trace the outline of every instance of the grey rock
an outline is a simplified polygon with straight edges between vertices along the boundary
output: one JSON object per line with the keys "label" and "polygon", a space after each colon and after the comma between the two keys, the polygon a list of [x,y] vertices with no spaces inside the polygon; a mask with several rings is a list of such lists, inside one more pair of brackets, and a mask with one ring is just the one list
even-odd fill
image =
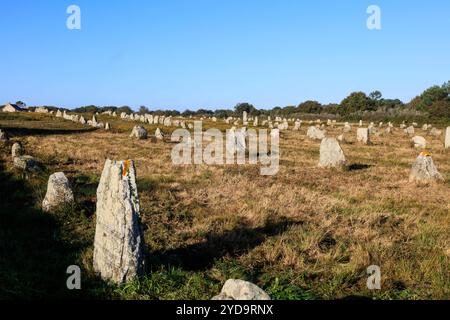
{"label": "grey rock", "polygon": [[411,143],[412,147],[417,148],[426,148],[427,144],[426,139],[424,137],[420,136],[416,136],[411,139]]}
{"label": "grey rock", "polygon": [[370,136],[369,129],[367,128],[358,128],[357,131],[357,140],[358,142],[362,142],[364,144],[370,144]]}
{"label": "grey rock", "polygon": [[130,160],[122,161],[115,161],[107,160],[105,164],[97,191],[96,229],[94,243],[94,270],[99,273],[102,279],[119,284],[129,282],[142,275],[144,271],[144,239],[140,222],[139,212],[140,208],[136,180],[136,173],[134,162]]}
{"label": "grey rock", "polygon": [[422,152],[418,157],[414,163],[412,167],[409,179],[411,183],[412,182],[443,181],[443,177],[438,171],[432,159],[431,155],[426,152]]}
{"label": "grey rock", "polygon": [[346,159],[343,151],[338,142],[335,138],[324,138],[321,143],[320,150],[320,158],[318,166],[328,168],[335,167],[339,168],[344,166],[346,162]]}
{"label": "grey rock", "polygon": [[24,155],[22,156],[16,157],[13,159],[14,167],[26,171],[34,171],[38,169],[38,166],[36,161],[32,156]]}
{"label": "grey rock", "polygon": [[222,289],[221,293],[213,298],[212,300],[242,300],[271,300],[270,296],[263,290],[257,286],[249,282],[241,280],[231,279],[227,280]]}
{"label": "grey rock", "polygon": [[23,149],[20,143],[14,143],[12,147],[12,151],[11,151],[13,159],[17,157],[19,157],[23,155]]}
{"label": "grey rock", "polygon": [[130,137],[140,139],[147,139],[148,136],[148,132],[147,131],[144,127],[140,126],[135,126],[132,131]]}
{"label": "grey rock", "polygon": [[74,197],[69,181],[66,177],[63,172],[57,172],[59,173],[52,174],[49,178],[47,189],[47,192],[42,204],[43,210],[47,212],[66,204],[72,204],[74,201]]}

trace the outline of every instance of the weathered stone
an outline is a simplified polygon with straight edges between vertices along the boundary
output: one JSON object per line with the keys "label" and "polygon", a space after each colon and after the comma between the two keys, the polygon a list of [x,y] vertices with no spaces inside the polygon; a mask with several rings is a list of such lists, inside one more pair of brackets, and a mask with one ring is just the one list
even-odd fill
{"label": "weathered stone", "polygon": [[9,140],[7,133],[3,131],[0,128],[0,141],[4,142]]}
{"label": "weathered stone", "polygon": [[409,135],[409,136],[413,136],[415,132],[415,128],[413,126],[409,126],[409,127],[405,129],[405,133]]}
{"label": "weathered stone", "polygon": [[426,152],[422,152],[413,164],[409,179],[411,183],[415,181],[417,182],[440,181],[444,180],[442,175],[438,171],[434,164],[434,163],[430,154]]}
{"label": "weathered stone", "polygon": [[47,192],[42,204],[43,210],[47,212],[66,204],[70,204],[74,202],[74,197],[69,181],[66,177],[63,172],[57,172],[59,173],[52,174],[49,178],[47,189]]}
{"label": "weathered stone", "polygon": [[147,139],[148,135],[148,133],[146,129],[143,127],[138,125],[133,128],[133,129],[130,136],[132,138],[143,139]]}
{"label": "weathered stone", "polygon": [[367,128],[358,128],[357,131],[357,141],[366,144],[370,144],[370,138],[369,129]]}
{"label": "weathered stone", "polygon": [[320,158],[318,166],[327,168],[336,167],[342,167],[345,165],[346,159],[343,151],[338,142],[335,138],[324,138],[321,143],[320,150]]}
{"label": "weathered stone", "polygon": [[411,139],[411,143],[412,147],[417,148],[426,148],[427,143],[425,138],[421,136],[416,136]]}
{"label": "weathered stone", "polygon": [[310,126],[307,131],[307,137],[313,140],[321,140],[325,138],[325,133],[321,130],[313,126]]}
{"label": "weathered stone", "polygon": [[80,123],[84,125],[87,123],[84,117],[82,115],[79,120]]}
{"label": "weathered stone", "polygon": [[263,290],[257,286],[249,282],[241,280],[230,279],[226,281],[226,282],[222,289],[221,293],[217,296],[216,296],[211,300],[271,300],[270,296]]}
{"label": "weathered stone", "polygon": [[110,126],[109,122],[108,124],[107,122],[105,125],[105,130],[108,131],[111,129]]}
{"label": "weathered stone", "polygon": [[157,128],[155,132],[155,135],[156,139],[161,140],[165,139],[164,138],[164,135],[162,131],[158,128]]}
{"label": "weathered stone", "polygon": [[345,123],[344,127],[343,128],[343,132],[346,133],[351,132],[352,128],[349,123]]}
{"label": "weathered stone", "polygon": [[13,159],[14,167],[21,169],[25,171],[34,171],[38,169],[37,163],[33,157],[31,156],[26,155],[22,156],[16,157]]}
{"label": "weathered stone", "polygon": [[12,158],[21,157],[19,156],[23,155],[23,149],[20,143],[14,143],[12,147]]}
{"label": "weathered stone", "polygon": [[95,233],[93,263],[95,271],[99,273],[104,280],[120,284],[131,281],[144,273],[144,241],[139,214],[140,207],[136,182],[136,173],[134,162],[130,160],[122,161],[112,161],[108,159],[105,164],[97,191],[96,233]]}
{"label": "weathered stone", "polygon": [[432,128],[429,133],[429,135],[431,135],[435,137],[440,137],[442,133],[442,131],[437,129],[438,128]]}

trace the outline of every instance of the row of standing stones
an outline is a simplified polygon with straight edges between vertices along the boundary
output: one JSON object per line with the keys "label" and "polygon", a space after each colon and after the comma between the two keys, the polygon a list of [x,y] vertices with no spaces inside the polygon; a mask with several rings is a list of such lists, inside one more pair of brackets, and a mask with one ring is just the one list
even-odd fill
{"label": "row of standing stones", "polygon": [[[145,271],[145,252],[144,239],[140,222],[140,211],[139,200],[136,182],[136,169],[133,160],[117,161],[107,160],[103,170],[97,192],[96,233],[95,231],[93,268],[104,280],[122,284],[133,280],[143,275]],[[329,168],[346,166],[346,159],[344,153],[339,143],[339,139],[326,137],[325,133],[316,127],[309,127],[307,134],[311,139],[322,140],[320,147],[319,167]],[[42,204],[43,210],[49,212],[58,207],[64,205],[72,204],[75,200],[69,181],[61,171],[50,176],[47,188],[47,192]],[[231,279],[225,283],[220,294],[214,297],[215,300],[266,300],[270,299],[266,292],[252,283],[241,280]],[[442,176],[437,170],[430,155],[426,152],[421,152],[411,168],[410,181],[427,181],[443,180]],[[22,155],[23,149],[19,143],[15,143],[12,148],[12,154],[14,166],[27,171],[31,171],[38,167],[33,157]],[[365,144],[370,144],[370,128],[357,128],[357,140]],[[140,139],[147,139],[147,132],[142,126],[134,126],[131,136]],[[445,148],[450,148],[450,127],[446,129]],[[6,133],[0,130],[0,141],[8,140]],[[162,133],[157,129],[155,136],[163,138]]]}
{"label": "row of standing stones", "polygon": [[[94,271],[98,273],[104,281],[120,284],[124,284],[145,275],[145,249],[144,238],[140,218],[140,206],[136,180],[136,169],[133,160],[115,161],[107,159],[97,189],[97,200],[96,225],[94,243],[93,265]],[[49,176],[46,195],[42,203],[43,211],[50,212],[64,206],[70,206],[76,201],[69,181],[63,172],[57,172]],[[237,279],[228,279],[219,295],[212,298],[216,300],[270,300],[269,295],[259,287],[249,282]],[[38,166],[29,164],[17,166],[17,158],[29,157],[35,163],[34,158],[27,156],[22,156],[23,149],[19,143],[15,143],[12,147],[12,154],[14,166],[25,171],[33,171]]]}

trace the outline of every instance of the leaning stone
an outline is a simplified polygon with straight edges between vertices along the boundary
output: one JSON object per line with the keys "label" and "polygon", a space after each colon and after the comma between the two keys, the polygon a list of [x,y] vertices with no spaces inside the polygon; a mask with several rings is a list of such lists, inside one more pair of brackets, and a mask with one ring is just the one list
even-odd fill
{"label": "leaning stone", "polygon": [[119,284],[131,281],[142,275],[144,271],[144,241],[139,214],[140,209],[136,179],[136,173],[134,162],[130,160],[122,161],[112,161],[108,159],[105,164],[97,192],[96,233],[95,231],[93,262],[94,270],[99,273],[102,279]]}
{"label": "leaning stone", "polygon": [[249,282],[241,280],[230,279],[226,281],[226,282],[222,289],[221,293],[217,296],[216,296],[211,300],[261,300],[271,300],[270,296],[263,290],[257,286]]}
{"label": "leaning stone", "polygon": [[42,205],[44,211],[48,212],[65,204],[70,204],[74,202],[74,196],[68,180],[62,171],[57,173],[53,174],[49,177],[47,192]]}
{"label": "leaning stone", "polygon": [[336,167],[342,167],[345,165],[346,159],[343,151],[338,142],[335,138],[324,138],[321,143],[320,150],[320,158],[318,166],[327,168]]}
{"label": "leaning stone", "polygon": [[34,171],[38,169],[37,163],[33,157],[26,155],[22,156],[16,157],[13,159],[14,167],[26,171]]}
{"label": "leaning stone", "polygon": [[357,141],[366,144],[370,144],[370,138],[369,129],[367,128],[358,128],[357,131]]}
{"label": "leaning stone", "polygon": [[409,178],[410,182],[419,182],[440,181],[444,181],[443,177],[437,170],[430,154],[426,152],[422,152],[418,157],[414,163]]}
{"label": "leaning stone", "polygon": [[140,139],[147,139],[148,133],[146,129],[141,126],[135,126],[133,129],[131,134],[130,137]]}
{"label": "leaning stone", "polygon": [[420,136],[416,136],[411,139],[411,143],[412,147],[417,148],[426,148],[427,144],[426,139],[424,137]]}
{"label": "leaning stone", "polygon": [[19,156],[23,155],[23,149],[20,143],[14,143],[12,147],[12,158],[21,157]]}

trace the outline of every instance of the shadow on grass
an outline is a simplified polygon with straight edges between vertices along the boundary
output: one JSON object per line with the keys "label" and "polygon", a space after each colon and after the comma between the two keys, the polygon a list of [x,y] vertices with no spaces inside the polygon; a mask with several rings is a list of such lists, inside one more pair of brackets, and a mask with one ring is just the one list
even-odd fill
{"label": "shadow on grass", "polygon": [[[45,213],[33,206],[34,202],[32,187],[25,181],[16,177],[12,174],[4,171],[4,165],[0,161],[0,193],[1,197],[0,210],[0,299],[61,299],[70,298],[77,299],[95,297],[94,292],[85,287],[86,273],[82,270],[82,284],[87,290],[68,290],[66,286],[68,275],[66,271],[69,265],[77,265],[81,253],[88,244],[84,241],[77,240],[69,242],[63,239],[62,227],[65,221],[57,215]],[[91,278],[89,283],[95,283],[101,287],[102,283]]]}
{"label": "shadow on grass", "polygon": [[61,135],[65,135],[80,134],[92,132],[97,130],[96,128],[76,129],[54,129],[32,128],[22,128],[14,127],[2,126],[2,130],[6,131],[10,137],[13,136],[38,136]]}
{"label": "shadow on grass", "polygon": [[301,222],[296,222],[285,219],[277,222],[269,221],[263,227],[253,228],[247,226],[243,224],[237,227],[232,230],[221,233],[211,233],[206,236],[206,241],[199,243],[178,248],[171,250],[164,250],[157,252],[150,252],[149,259],[150,266],[161,265],[169,265],[179,267],[187,271],[203,271],[211,268],[216,261],[224,257],[236,257],[245,254],[250,250],[263,243],[268,237],[272,237],[283,233],[291,226],[301,224]]}
{"label": "shadow on grass", "polygon": [[348,166],[347,169],[349,171],[358,171],[368,169],[372,167],[372,165],[356,163]]}

